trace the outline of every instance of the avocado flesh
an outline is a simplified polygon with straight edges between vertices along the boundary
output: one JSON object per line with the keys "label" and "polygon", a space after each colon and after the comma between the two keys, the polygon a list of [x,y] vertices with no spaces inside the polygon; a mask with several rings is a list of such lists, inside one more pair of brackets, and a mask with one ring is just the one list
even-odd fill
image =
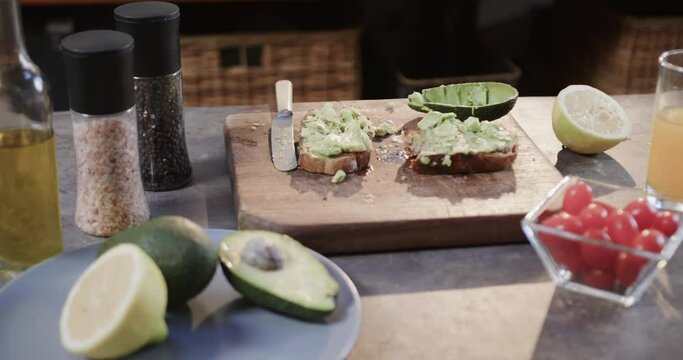
{"label": "avocado flesh", "polygon": [[[435,111],[430,111],[416,124],[421,131],[421,135],[416,146],[419,150],[418,156],[423,163],[428,162],[428,156],[434,155],[473,154],[480,153],[503,152],[509,151],[518,142],[515,134],[508,131],[501,125],[488,122],[481,122],[476,118],[470,117],[463,121],[457,119],[453,113],[442,113]],[[448,166],[450,162],[450,157],[446,157],[443,165]]]}
{"label": "avocado flesh", "polygon": [[479,82],[477,83],[467,83],[444,85],[438,87],[423,89],[420,93],[414,92],[408,96],[408,106],[417,111],[426,112],[431,110],[454,113],[460,120],[473,116],[485,121],[499,118],[505,115],[514,107],[518,94],[517,90],[508,84],[493,82]]}
{"label": "avocado flesh", "polygon": [[212,278],[216,268],[217,254],[210,239],[203,228],[190,220],[179,216],[162,216],[120,232],[103,242],[98,251],[98,256],[117,245],[123,243],[132,243],[141,247],[154,261],[159,267],[168,285],[169,307],[173,307],[184,304],[188,300],[200,293],[208,284]]}
{"label": "avocado flesh", "polygon": [[[223,239],[219,247],[219,256],[224,273],[226,277],[236,290],[255,303],[266,308],[301,319],[313,321],[320,321],[335,310],[335,298],[339,291],[339,285],[330,275],[322,263],[305,247],[293,239],[285,235],[266,231],[250,230],[243,230],[232,234]],[[244,260],[242,253],[248,242],[255,239],[263,239],[279,247],[285,255],[285,260],[281,268],[276,270],[265,270],[252,266]]]}
{"label": "avocado flesh", "polygon": [[330,158],[344,153],[369,151],[372,147],[371,139],[375,136],[374,129],[368,118],[352,107],[346,107],[336,110],[332,104],[327,103],[322,107],[313,111],[304,118],[300,131],[301,137],[299,153],[307,153],[317,158],[324,159]]}

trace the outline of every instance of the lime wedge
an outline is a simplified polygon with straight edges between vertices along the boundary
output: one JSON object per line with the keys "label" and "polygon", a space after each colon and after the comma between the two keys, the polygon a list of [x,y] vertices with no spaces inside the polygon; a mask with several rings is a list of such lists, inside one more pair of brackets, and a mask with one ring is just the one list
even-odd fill
{"label": "lime wedge", "polygon": [[598,89],[585,85],[572,85],[560,91],[555,101],[552,114],[552,125],[556,136],[566,147],[575,152],[583,154],[593,154],[602,152],[615,146],[619,143],[627,139],[631,131],[631,124],[622,107],[611,97]]}
{"label": "lime wedge", "polygon": [[122,244],[110,250],[90,265],[79,278],[71,290],[62,311],[60,322],[60,335],[63,346],[70,352],[92,358],[109,358],[127,355],[147,344],[162,341],[168,336],[168,329],[164,319],[167,302],[167,288],[162,273],[150,257],[136,245]]}

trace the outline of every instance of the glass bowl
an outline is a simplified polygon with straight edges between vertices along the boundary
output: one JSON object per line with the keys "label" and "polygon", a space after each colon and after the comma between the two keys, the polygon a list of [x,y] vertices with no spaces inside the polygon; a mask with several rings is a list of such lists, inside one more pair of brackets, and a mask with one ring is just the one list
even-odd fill
{"label": "glass bowl", "polygon": [[[653,281],[658,271],[665,267],[680,244],[683,236],[681,223],[673,235],[669,237],[659,253],[598,240],[559,229],[541,225],[542,221],[552,215],[561,212],[564,195],[569,186],[581,181],[589,185],[593,192],[594,200],[608,204],[617,209],[621,209],[630,202],[638,198],[648,198],[645,190],[626,187],[569,176],[562,179],[549,193],[546,199],[526,214],[521,223],[523,231],[539,256],[548,273],[558,287],[617,302],[625,306],[631,306],[638,300]],[[590,262],[586,260],[588,252],[601,254],[605,258],[615,259],[609,263],[595,263],[595,257]],[[682,214],[677,214],[680,220]]]}

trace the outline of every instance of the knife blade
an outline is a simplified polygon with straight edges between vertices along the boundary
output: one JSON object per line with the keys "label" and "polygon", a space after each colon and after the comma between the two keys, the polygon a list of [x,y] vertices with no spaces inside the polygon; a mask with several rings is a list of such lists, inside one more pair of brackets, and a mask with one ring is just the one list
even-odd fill
{"label": "knife blade", "polygon": [[289,171],[295,169],[298,165],[295,151],[292,119],[293,115],[291,110],[292,106],[292,83],[288,80],[278,80],[275,84],[277,107],[278,113],[272,120],[270,133],[271,155],[274,167],[280,171]]}

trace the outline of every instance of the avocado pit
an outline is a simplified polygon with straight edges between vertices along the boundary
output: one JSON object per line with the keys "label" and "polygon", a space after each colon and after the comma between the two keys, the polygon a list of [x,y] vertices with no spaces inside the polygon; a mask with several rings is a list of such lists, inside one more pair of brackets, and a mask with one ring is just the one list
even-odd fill
{"label": "avocado pit", "polygon": [[241,256],[242,260],[251,266],[266,271],[276,271],[282,269],[286,260],[286,253],[276,244],[263,238],[255,238],[248,241],[244,247]]}

